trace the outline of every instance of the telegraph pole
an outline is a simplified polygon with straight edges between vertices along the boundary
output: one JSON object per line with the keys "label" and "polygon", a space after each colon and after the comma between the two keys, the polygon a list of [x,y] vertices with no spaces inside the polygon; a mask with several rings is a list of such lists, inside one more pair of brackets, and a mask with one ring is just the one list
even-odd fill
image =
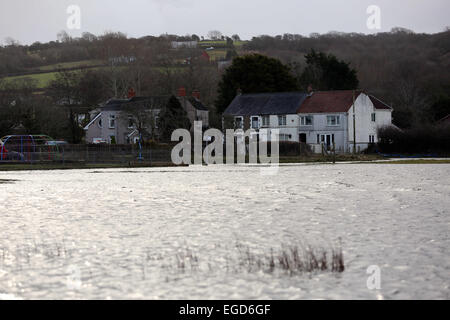
{"label": "telegraph pole", "polygon": [[355,90],[353,90],[353,138],[354,144],[353,153],[356,154],[356,125],[355,108]]}

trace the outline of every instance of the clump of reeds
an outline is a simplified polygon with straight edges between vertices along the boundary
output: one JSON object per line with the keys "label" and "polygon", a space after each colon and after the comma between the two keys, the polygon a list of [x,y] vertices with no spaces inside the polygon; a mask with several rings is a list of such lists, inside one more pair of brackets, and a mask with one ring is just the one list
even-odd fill
{"label": "clump of reeds", "polygon": [[177,268],[183,272],[187,269],[191,269],[189,270],[193,271],[198,269],[198,258],[193,252],[193,251],[188,248],[184,249],[184,250],[180,251],[176,254]]}
{"label": "clump of reeds", "polygon": [[203,259],[200,266],[198,255],[186,245],[181,248],[176,252],[173,260],[163,254],[156,256],[150,255],[149,249],[143,260],[143,271],[145,280],[145,271],[147,263],[160,262],[163,269],[167,271],[173,270],[177,273],[196,272],[200,271],[204,272],[213,273],[222,270],[228,273],[238,273],[245,272],[252,273],[263,272],[267,274],[292,276],[311,273],[320,272],[342,273],[345,270],[343,252],[339,240],[339,245],[335,246],[331,245],[328,249],[324,247],[308,245],[296,242],[289,245],[282,245],[279,249],[259,250],[250,247],[237,242],[234,247],[222,257],[215,256]]}
{"label": "clump of reeds", "polygon": [[12,261],[19,265],[25,264],[26,265],[30,264],[37,255],[41,255],[49,260],[59,259],[59,258],[63,259],[71,257],[72,253],[72,250],[68,249],[64,241],[60,242],[50,243],[38,243],[34,241],[32,244],[25,244],[11,248],[4,247],[0,247],[0,265],[4,265]]}
{"label": "clump of reeds", "polygon": [[257,254],[253,253],[250,248],[237,244],[236,247],[239,253],[239,260],[238,265],[245,268],[249,272],[263,271],[268,273],[272,273],[279,269],[292,275],[302,273],[306,273],[320,271],[327,271],[339,273],[345,270],[342,248],[333,248],[329,250],[322,248],[314,249],[311,245],[305,246],[297,245],[283,246],[277,253],[271,248],[269,253]]}

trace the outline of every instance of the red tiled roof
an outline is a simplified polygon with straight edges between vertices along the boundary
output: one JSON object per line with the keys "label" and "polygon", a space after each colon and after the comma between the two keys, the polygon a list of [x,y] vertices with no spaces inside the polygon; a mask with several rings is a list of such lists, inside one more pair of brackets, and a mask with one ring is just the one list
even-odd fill
{"label": "red tiled roof", "polygon": [[380,100],[377,98],[371,95],[369,95],[369,97],[371,100],[376,110],[377,109],[384,109],[391,110],[392,108],[385,103]]}
{"label": "red tiled roof", "polygon": [[[353,90],[344,90],[340,91],[331,91],[315,92],[305,100],[298,110],[298,113],[332,113],[347,112],[353,104]],[[359,90],[360,91],[355,91],[355,99],[363,92]]]}

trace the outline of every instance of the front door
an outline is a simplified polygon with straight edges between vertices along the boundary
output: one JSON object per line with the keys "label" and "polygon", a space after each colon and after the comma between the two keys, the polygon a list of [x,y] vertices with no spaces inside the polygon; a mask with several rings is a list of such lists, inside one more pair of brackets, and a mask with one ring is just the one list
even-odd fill
{"label": "front door", "polygon": [[331,144],[331,135],[327,134],[326,137],[326,144],[328,149],[330,148]]}
{"label": "front door", "polygon": [[299,142],[302,143],[306,143],[306,141],[307,137],[305,133],[301,133],[299,136]]}
{"label": "front door", "polygon": [[334,134],[322,134],[321,137],[320,141],[326,146],[327,150],[331,150],[332,145],[334,142]]}

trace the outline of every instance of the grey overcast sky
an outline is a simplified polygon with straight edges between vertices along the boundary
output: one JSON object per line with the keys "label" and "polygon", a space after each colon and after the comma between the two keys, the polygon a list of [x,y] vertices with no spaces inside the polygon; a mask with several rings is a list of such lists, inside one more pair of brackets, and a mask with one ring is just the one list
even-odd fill
{"label": "grey overcast sky", "polygon": [[[286,33],[295,33],[305,35],[315,32],[322,33],[333,31],[371,33],[387,31],[394,27],[404,27],[418,32],[433,33],[443,31],[449,24],[450,0],[275,0],[128,0],[124,1],[110,0],[0,0],[0,42],[8,36],[24,44],[54,40],[58,31],[65,30],[72,36],[79,36],[83,32],[90,32],[98,35],[108,31],[121,31],[131,37],[138,37],[146,35],[159,35],[165,33],[184,35],[189,34],[206,35],[209,30],[219,30],[226,35],[238,34],[244,39],[263,34],[274,35]],[[368,30],[366,23],[369,16],[366,11],[369,5],[377,5],[381,11],[381,30]],[[70,30],[66,27],[69,16],[66,11],[69,5],[78,5],[81,10],[81,30]]]}

